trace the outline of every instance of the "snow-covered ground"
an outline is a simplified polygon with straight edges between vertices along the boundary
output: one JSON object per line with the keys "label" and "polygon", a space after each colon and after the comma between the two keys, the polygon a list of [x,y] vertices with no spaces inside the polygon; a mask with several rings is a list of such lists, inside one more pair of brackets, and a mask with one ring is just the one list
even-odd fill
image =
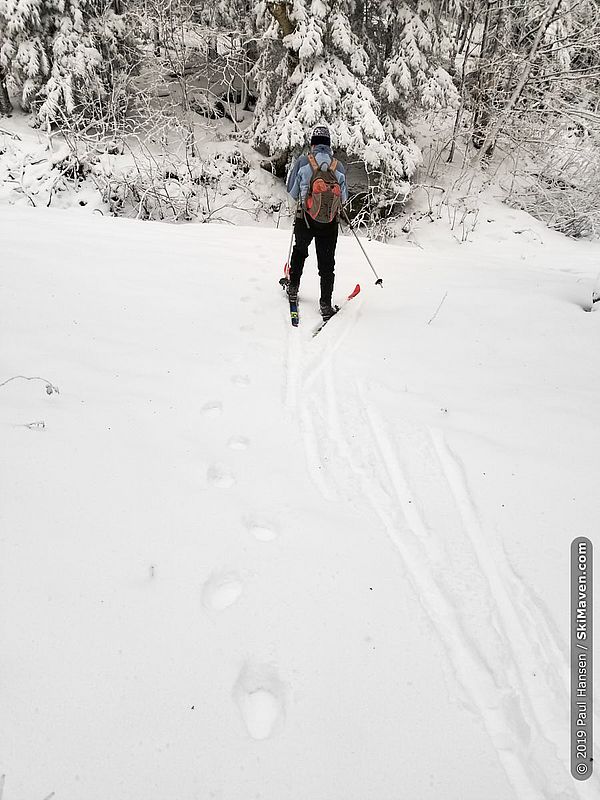
{"label": "snow-covered ground", "polygon": [[225,226],[172,226],[20,206],[1,209],[2,268],[0,415],[2,437],[0,482],[2,647],[0,736],[6,800],[41,800],[53,791],[59,800],[309,800],[535,800],[599,797],[599,777],[579,785],[569,776],[568,675],[569,544],[576,535],[594,536],[600,516],[600,373],[597,368],[600,311],[584,313],[600,264],[600,246],[563,240],[526,216],[499,206],[482,221],[471,244],[459,245],[435,225],[421,227],[412,238],[420,246],[366,244],[386,284],[379,290],[352,237],[340,239],[336,300],[361,281],[363,292],[313,340],[318,292],[313,255],[302,283],[301,326],[293,330],[277,280],[288,248],[289,231]]}

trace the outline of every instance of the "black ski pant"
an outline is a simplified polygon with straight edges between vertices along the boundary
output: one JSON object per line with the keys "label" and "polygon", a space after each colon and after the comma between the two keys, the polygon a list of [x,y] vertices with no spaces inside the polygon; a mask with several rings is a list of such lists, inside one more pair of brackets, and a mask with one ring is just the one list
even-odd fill
{"label": "black ski pant", "polygon": [[294,229],[295,242],[291,257],[290,272],[290,284],[297,286],[299,285],[309,247],[314,237],[320,280],[320,303],[331,304],[335,275],[334,276],[335,254],[338,235],[338,224],[337,220],[330,223],[319,223],[303,216],[296,218]]}

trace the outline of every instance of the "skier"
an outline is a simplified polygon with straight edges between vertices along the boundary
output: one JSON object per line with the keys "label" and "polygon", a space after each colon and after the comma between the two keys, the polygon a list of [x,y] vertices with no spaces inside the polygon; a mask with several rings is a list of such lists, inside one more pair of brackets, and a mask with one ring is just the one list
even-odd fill
{"label": "skier", "polygon": [[335,253],[338,234],[338,220],[341,209],[348,199],[345,167],[332,155],[330,131],[324,124],[313,129],[310,140],[310,153],[299,157],[293,165],[287,179],[287,190],[297,203],[297,211],[294,226],[295,243],[291,257],[288,290],[289,301],[297,301],[300,281],[309,246],[314,237],[320,280],[320,311],[325,322],[335,313],[332,304],[332,295],[334,284]]}

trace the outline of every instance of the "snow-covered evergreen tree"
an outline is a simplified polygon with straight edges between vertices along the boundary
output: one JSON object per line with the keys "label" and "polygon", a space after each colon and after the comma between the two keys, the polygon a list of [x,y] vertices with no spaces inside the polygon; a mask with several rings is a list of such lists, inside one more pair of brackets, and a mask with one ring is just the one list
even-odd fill
{"label": "snow-covered evergreen tree", "polygon": [[451,77],[445,67],[449,59],[450,42],[441,23],[437,0],[413,0],[409,2],[397,2],[393,0],[382,0],[377,17],[379,25],[375,32],[384,56],[382,68],[383,74],[380,90],[386,111],[394,117],[405,118],[411,109],[416,105],[435,110],[455,105],[458,101],[458,95]]}
{"label": "snow-covered evergreen tree", "polygon": [[293,0],[287,3],[258,2],[257,23],[266,27],[261,55],[254,72],[260,90],[253,133],[255,143],[274,153],[296,152],[306,146],[307,131],[320,122],[329,123],[337,147],[365,165],[370,178],[377,186],[378,203],[390,205],[408,192],[408,181],[420,159],[420,154],[405,125],[408,111],[419,103],[428,108],[437,108],[456,101],[457,95],[450,76],[442,67],[442,38],[436,33],[433,9],[427,0],[399,4],[388,0]]}
{"label": "snow-covered evergreen tree", "polygon": [[49,71],[49,65],[44,40],[44,23],[45,9],[42,0],[0,0],[0,65],[5,73],[15,79],[20,86],[22,105],[27,109],[32,98],[36,95]]}
{"label": "snow-covered evergreen tree", "polygon": [[137,50],[125,17],[117,14],[102,0],[0,0],[0,66],[18,86],[22,108],[34,111],[38,123],[53,123],[77,113],[86,117],[102,116],[107,98],[114,104],[119,95],[124,99],[122,80],[137,58]]}

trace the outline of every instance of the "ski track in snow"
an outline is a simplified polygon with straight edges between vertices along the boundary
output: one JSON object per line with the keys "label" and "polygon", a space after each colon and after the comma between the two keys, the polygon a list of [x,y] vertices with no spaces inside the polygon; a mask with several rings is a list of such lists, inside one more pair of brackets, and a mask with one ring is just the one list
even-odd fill
{"label": "ski track in snow", "polygon": [[[334,320],[334,324],[328,323],[315,338],[306,339],[306,325],[302,327],[302,321],[296,329],[289,323],[289,311],[285,306],[285,317],[288,330],[288,341],[284,367],[285,381],[284,403],[288,412],[298,407],[298,390],[301,385],[303,395],[305,395],[324,368],[330,364],[331,358],[359,319],[363,298],[359,293]],[[310,353],[308,366],[303,364],[308,349]]]}
{"label": "ski track in snow", "polygon": [[[568,663],[540,608],[511,569],[506,557],[488,541],[468,486],[466,469],[441,432],[399,417],[389,425],[366,397],[364,388],[355,380],[353,392],[345,391],[343,403],[337,395],[332,357],[356,321],[360,310],[348,308],[337,326],[328,327],[314,340],[304,342],[290,326],[285,362],[285,407],[298,420],[310,476],[325,498],[355,505],[360,497],[380,521],[404,565],[425,612],[446,649],[458,683],[470,708],[482,719],[516,797],[543,800],[581,796],[570,777],[566,737],[568,701]],[[557,680],[556,665],[564,665]]]}

